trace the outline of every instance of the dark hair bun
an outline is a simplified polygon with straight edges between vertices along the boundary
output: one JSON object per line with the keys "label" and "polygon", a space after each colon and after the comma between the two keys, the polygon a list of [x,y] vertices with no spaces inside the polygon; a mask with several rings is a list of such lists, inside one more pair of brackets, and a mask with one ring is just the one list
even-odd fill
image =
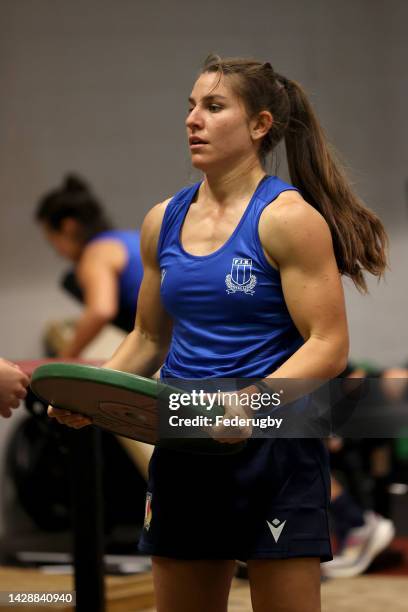
{"label": "dark hair bun", "polygon": [[71,193],[89,193],[89,189],[87,183],[76,175],[70,174],[65,177],[63,184],[63,191]]}

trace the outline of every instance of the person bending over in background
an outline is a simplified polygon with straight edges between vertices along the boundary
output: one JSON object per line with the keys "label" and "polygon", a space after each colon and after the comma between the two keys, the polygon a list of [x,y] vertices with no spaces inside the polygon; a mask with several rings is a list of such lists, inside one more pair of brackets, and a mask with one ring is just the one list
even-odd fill
{"label": "person bending over in background", "polygon": [[64,358],[74,358],[79,356],[85,348],[107,324],[111,323],[123,330],[128,332],[133,329],[138,294],[143,274],[143,269],[140,254],[140,236],[137,230],[130,231],[114,229],[99,201],[84,181],[74,175],[68,175],[60,187],[49,192],[41,198],[36,210],[35,217],[41,226],[47,240],[59,254],[73,263],[75,268],[63,279],[63,287],[84,305],[84,309],[75,327],[73,337],[57,356]]}

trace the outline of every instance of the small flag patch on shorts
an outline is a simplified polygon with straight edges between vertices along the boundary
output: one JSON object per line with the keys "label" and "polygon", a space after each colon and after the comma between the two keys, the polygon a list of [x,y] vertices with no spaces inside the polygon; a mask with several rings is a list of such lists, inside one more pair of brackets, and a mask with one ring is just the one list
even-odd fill
{"label": "small flag patch on shorts", "polygon": [[152,498],[152,494],[148,491],[146,495],[145,508],[144,527],[147,531],[149,530],[152,517],[151,504]]}

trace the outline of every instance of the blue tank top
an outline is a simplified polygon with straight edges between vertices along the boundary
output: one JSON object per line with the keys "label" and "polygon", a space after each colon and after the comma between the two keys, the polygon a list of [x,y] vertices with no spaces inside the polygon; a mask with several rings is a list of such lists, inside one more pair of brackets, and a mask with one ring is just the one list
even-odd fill
{"label": "blue tank top", "polygon": [[143,269],[140,251],[140,232],[136,230],[132,231],[128,230],[110,230],[102,232],[93,238],[89,243],[104,240],[114,240],[120,242],[125,247],[127,254],[127,262],[119,278],[119,299],[121,307],[129,309],[135,313],[138,294],[143,275]]}
{"label": "blue tank top", "polygon": [[233,378],[264,377],[274,371],[303,344],[303,339],[292,321],[284,300],[279,272],[269,264],[264,254],[258,232],[259,218],[265,207],[278,197],[281,192],[297,189],[274,176],[267,176],[260,182],[235,230],[230,237],[217,251],[205,256],[194,256],[183,249],[180,238],[181,228],[192,201],[201,183],[183,189],[175,195],[166,208],[159,239],[158,254],[161,271],[161,298],[165,308],[173,319],[173,333],[170,349],[162,369],[162,378]]}

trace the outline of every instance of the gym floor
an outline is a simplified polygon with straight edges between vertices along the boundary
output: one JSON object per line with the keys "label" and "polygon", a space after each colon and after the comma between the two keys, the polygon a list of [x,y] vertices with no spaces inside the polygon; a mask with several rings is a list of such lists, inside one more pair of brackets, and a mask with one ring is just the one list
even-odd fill
{"label": "gym floor", "polygon": [[[396,612],[405,611],[408,598],[408,495],[392,495],[393,514],[396,524],[397,536],[388,550],[377,559],[366,574],[355,578],[328,580],[322,583],[322,612],[360,612],[365,609],[374,612],[383,612],[386,608]],[[105,585],[107,596],[107,612],[155,612],[151,574],[148,572],[123,576],[107,576]],[[3,589],[28,591],[43,589],[47,591],[72,589],[72,575],[47,574],[38,570],[7,567],[0,567],[0,583]],[[47,536],[33,533],[24,535],[19,542],[12,536],[0,542],[0,547],[3,553],[9,549],[23,546],[24,540],[29,545],[42,541],[45,550],[47,546],[47,537],[61,550],[66,550],[69,546],[69,534]],[[248,580],[238,578],[234,580],[229,602],[229,612],[252,612]],[[0,604],[0,612],[4,612],[11,608]],[[70,608],[64,607],[65,612],[69,612]]]}

